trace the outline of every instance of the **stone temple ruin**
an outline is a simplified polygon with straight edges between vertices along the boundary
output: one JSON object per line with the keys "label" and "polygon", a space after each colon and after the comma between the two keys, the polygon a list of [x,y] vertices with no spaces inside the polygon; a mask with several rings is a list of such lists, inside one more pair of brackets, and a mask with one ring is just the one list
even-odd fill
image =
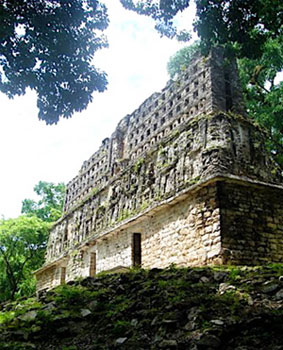
{"label": "stone temple ruin", "polygon": [[122,119],[111,137],[105,139],[97,152],[84,162],[79,173],[67,186],[64,214],[53,227],[49,240],[45,264],[36,273],[38,291],[50,288],[78,277],[94,276],[97,272],[140,266],[144,268],[164,268],[172,264],[179,266],[197,266],[211,264],[258,264],[282,261],[283,255],[283,190],[281,173],[265,150],[265,134],[245,116],[240,85],[235,62],[227,64],[220,49],[214,49],[207,58],[196,55],[190,67],[175,81],[170,81],[160,93],[154,93],[136,110]]}

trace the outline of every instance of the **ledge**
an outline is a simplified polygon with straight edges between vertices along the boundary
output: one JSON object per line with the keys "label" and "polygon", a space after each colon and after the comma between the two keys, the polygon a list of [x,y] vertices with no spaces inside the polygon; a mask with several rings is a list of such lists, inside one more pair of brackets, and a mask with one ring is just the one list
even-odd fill
{"label": "ledge", "polygon": [[89,236],[87,240],[78,245],[75,245],[60,256],[33,272],[36,275],[52,267],[57,265],[67,259],[69,254],[74,248],[77,250],[85,250],[90,245],[94,245],[98,241],[103,239],[111,234],[120,232],[131,226],[133,222],[137,223],[168,207],[172,206],[186,199],[190,195],[213,183],[220,182],[238,183],[246,186],[267,187],[283,191],[283,184],[281,185],[274,184],[253,180],[247,177],[243,177],[227,174],[221,174],[219,173],[205,179],[179,192],[174,196],[162,201],[131,217],[126,219],[107,229]]}

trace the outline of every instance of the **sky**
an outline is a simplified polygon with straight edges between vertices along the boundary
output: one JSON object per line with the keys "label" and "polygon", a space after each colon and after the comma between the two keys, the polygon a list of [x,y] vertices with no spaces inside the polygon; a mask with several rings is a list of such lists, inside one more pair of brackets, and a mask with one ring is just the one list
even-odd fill
{"label": "sky", "polygon": [[[34,186],[40,181],[44,181],[57,183],[62,182],[67,183],[76,176],[84,160],[88,159],[98,148],[104,138],[111,136],[120,120],[126,115],[131,113],[148,97],[154,92],[162,89],[169,78],[167,73],[166,66],[170,57],[185,44],[166,38],[160,38],[159,34],[154,30],[154,22],[149,18],[124,10],[118,0],[104,0],[109,12],[110,24],[105,33],[108,38],[109,48],[101,50],[97,53],[94,60],[95,66],[107,71],[109,84],[106,92],[94,94],[93,101],[84,112],[74,114],[71,119],[61,119],[57,125],[47,125],[37,117],[36,96],[33,92],[29,91],[26,95],[9,100],[5,95],[0,93],[0,160],[1,164],[0,181],[0,214],[6,218],[19,216],[21,212],[22,199],[29,198],[38,200],[33,190]],[[191,7],[185,11],[178,18],[178,23],[183,27],[189,28],[195,9]]]}

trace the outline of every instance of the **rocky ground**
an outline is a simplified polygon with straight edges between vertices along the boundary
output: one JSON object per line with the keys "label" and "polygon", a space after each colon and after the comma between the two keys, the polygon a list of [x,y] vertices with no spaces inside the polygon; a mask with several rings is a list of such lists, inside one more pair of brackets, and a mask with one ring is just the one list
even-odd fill
{"label": "rocky ground", "polygon": [[19,350],[103,350],[122,349],[149,350],[154,349],[215,350],[243,350],[262,349],[283,350],[283,264],[261,267],[215,267],[179,269],[173,267],[163,270],[134,270],[128,273],[101,276],[94,279],[90,278],[60,287],[44,295],[38,300],[32,298],[8,304],[2,307],[0,315],[0,349]]}

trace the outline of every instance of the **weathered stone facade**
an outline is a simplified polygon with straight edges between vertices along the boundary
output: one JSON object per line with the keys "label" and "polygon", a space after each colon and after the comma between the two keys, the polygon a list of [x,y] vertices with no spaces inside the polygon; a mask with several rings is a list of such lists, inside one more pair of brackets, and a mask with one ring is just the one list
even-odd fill
{"label": "weathered stone facade", "polygon": [[37,272],[38,290],[49,288],[79,276],[93,275],[97,272],[136,265],[147,268],[156,267],[165,267],[173,263],[180,266],[230,262],[251,264],[269,261],[280,261],[282,257],[283,231],[283,191],[281,174],[265,151],[264,133],[250,122],[245,116],[236,66],[232,63],[225,63],[221,50],[215,50],[207,57],[196,56],[189,69],[176,81],[170,81],[161,93],[155,93],[135,111],[121,120],[111,138],[103,141],[101,147],[89,160],[85,161],[78,175],[68,184],[65,205],[65,214],[55,225],[50,236],[45,265]]}

